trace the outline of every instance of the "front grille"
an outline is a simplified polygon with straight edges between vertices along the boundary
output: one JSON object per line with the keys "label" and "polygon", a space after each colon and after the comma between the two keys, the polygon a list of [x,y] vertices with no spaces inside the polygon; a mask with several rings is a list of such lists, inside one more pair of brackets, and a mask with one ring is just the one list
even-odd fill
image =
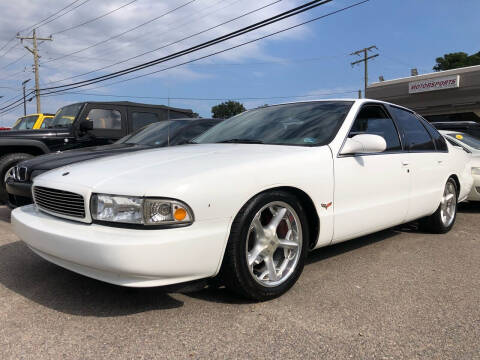
{"label": "front grille", "polygon": [[33,190],[34,200],[35,203],[39,208],[52,213],[65,216],[79,218],[85,218],[85,210],[84,199],[82,195],[66,191],[43,187],[35,186]]}

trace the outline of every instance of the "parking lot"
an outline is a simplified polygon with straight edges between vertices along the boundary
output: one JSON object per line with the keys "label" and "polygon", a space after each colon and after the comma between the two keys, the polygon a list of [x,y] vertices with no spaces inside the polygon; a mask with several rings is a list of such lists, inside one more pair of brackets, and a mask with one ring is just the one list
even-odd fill
{"label": "parking lot", "polygon": [[81,276],[53,265],[34,255],[11,231],[8,209],[0,206],[0,347],[3,359],[40,359],[63,358],[92,359],[102,357],[147,358],[315,358],[397,359],[401,358],[462,359],[480,358],[480,220],[480,207],[467,204],[461,206],[455,227],[449,234],[439,236],[421,233],[412,225],[385,231],[313,252],[301,278],[291,291],[276,300],[263,303],[245,302],[222,289],[183,294],[166,294],[160,289],[129,289],[110,285]]}

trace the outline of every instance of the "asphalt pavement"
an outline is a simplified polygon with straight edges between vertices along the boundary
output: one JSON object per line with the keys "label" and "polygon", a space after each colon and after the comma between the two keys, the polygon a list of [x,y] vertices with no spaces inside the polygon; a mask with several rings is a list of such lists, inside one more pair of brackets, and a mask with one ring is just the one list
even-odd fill
{"label": "asphalt pavement", "polygon": [[9,221],[10,211],[0,206],[0,359],[7,359],[151,359],[158,358],[181,359],[269,359],[273,358],[292,359],[480,359],[480,205],[462,205],[454,229],[447,235],[432,235],[419,232],[412,224],[314,251],[310,256],[302,276],[292,290],[280,298],[264,303],[247,302],[222,289],[208,289],[189,294],[167,293],[161,288],[131,289],[114,286],[84,277],[49,263],[35,255],[12,233]]}

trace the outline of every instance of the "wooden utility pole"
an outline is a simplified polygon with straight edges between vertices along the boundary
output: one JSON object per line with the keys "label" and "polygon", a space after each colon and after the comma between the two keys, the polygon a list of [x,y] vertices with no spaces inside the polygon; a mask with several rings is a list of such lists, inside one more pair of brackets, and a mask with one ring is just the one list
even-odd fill
{"label": "wooden utility pole", "polygon": [[366,92],[368,85],[368,60],[372,59],[379,56],[379,54],[378,53],[370,56],[368,56],[368,52],[373,50],[374,49],[378,50],[378,48],[374,45],[367,48],[362,49],[352,53],[352,54],[349,55],[355,55],[359,56],[363,53],[363,59],[353,62],[350,64],[353,66],[363,62],[364,64],[364,94],[366,97]]}
{"label": "wooden utility pole", "polygon": [[40,93],[39,88],[40,90],[39,77],[39,61],[38,63],[40,57],[38,53],[38,41],[51,41],[53,40],[51,36],[48,38],[38,38],[36,34],[36,29],[33,28],[32,37],[23,37],[17,34],[17,38],[19,38],[23,44],[23,40],[32,40],[33,45],[33,49],[31,49],[27,46],[24,46],[27,50],[33,54],[34,60],[35,85],[35,92],[37,109],[37,113],[41,113]]}

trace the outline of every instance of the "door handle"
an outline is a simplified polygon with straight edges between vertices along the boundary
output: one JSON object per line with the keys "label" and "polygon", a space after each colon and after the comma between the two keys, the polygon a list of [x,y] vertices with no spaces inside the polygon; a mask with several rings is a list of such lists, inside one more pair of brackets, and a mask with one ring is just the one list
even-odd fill
{"label": "door handle", "polygon": [[409,162],[407,161],[402,161],[402,165],[404,166],[408,166],[409,164]]}

